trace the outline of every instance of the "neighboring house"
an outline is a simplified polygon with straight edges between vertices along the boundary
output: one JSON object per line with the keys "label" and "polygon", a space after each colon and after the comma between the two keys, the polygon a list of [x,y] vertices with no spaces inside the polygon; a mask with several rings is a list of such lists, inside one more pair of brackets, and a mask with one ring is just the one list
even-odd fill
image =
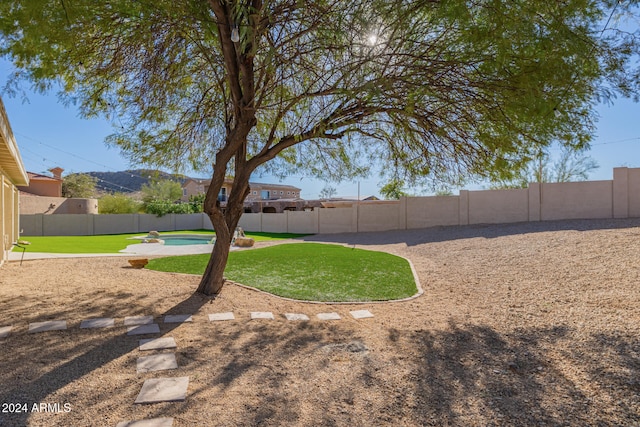
{"label": "neighboring house", "polygon": [[[300,193],[301,189],[293,186],[274,184],[269,184],[250,182],[250,192],[246,199],[248,202],[269,200],[290,199],[296,199],[300,198]],[[206,193],[212,180],[196,179],[189,178],[182,184],[183,192],[182,201],[188,201],[190,196]],[[226,178],[219,193],[218,199],[222,202],[226,202],[230,194],[233,181]]]}
{"label": "neighboring house", "polygon": [[18,186],[26,186],[30,183],[25,169],[3,104],[0,99],[0,246],[2,250],[0,256],[0,265],[4,263],[13,247],[13,243],[18,240],[20,231],[19,222],[19,193]]}
{"label": "neighboring house", "polygon": [[[287,185],[249,182],[250,190],[244,202],[244,211],[247,213],[256,213],[260,212],[271,213],[280,213],[286,210],[299,211],[310,209],[321,206],[318,204],[310,204],[306,201],[300,199],[301,189],[296,187]],[[182,184],[183,192],[182,201],[188,201],[191,196],[207,193],[211,180],[197,179],[189,178]],[[233,181],[226,178],[218,195],[218,199],[224,208],[231,192]]]}
{"label": "neighboring house", "polygon": [[[182,201],[187,202],[191,196],[195,196],[201,194],[205,194],[208,190],[211,180],[209,179],[198,179],[188,178],[182,185],[183,194],[181,198]],[[233,181],[229,179],[225,179],[225,180],[219,194],[219,199],[222,201],[226,201],[232,187]]]}
{"label": "neighboring house", "polygon": [[283,199],[300,199],[301,189],[293,186],[287,185],[256,183],[250,183],[250,192],[246,201],[276,200]]}
{"label": "neighboring house", "polygon": [[62,185],[63,181],[61,176],[64,169],[58,167],[48,170],[52,173],[52,177],[31,172],[27,172],[29,178],[29,182],[28,186],[20,186],[18,187],[21,192],[32,195],[48,197],[62,197]]}
{"label": "neighboring house", "polygon": [[389,201],[381,200],[374,195],[369,196],[350,196],[334,197],[326,199],[321,199],[322,207],[328,208],[345,207],[350,207],[359,202],[380,202],[384,203]]}
{"label": "neighboring house", "polygon": [[84,198],[66,198],[62,197],[62,186],[63,182],[62,175],[64,169],[57,167],[48,170],[53,174],[50,176],[29,172],[27,172],[29,180],[29,186],[19,186],[20,196],[21,213],[26,215],[33,214],[98,214],[98,203],[96,199]]}

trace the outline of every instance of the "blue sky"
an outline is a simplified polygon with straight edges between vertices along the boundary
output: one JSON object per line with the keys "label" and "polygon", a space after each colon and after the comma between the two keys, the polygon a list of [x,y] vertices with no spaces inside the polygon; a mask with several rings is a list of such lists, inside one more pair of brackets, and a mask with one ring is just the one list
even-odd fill
{"label": "blue sky", "polygon": [[[23,103],[21,98],[2,97],[25,166],[28,171],[40,173],[56,166],[62,167],[66,173],[95,171],[118,171],[138,168],[134,165],[130,165],[125,157],[121,156],[118,149],[106,146],[103,139],[113,131],[110,125],[106,120],[87,120],[79,118],[76,108],[63,106],[53,93],[47,96],[28,94],[29,103]],[[593,180],[612,180],[613,168],[619,166],[640,167],[640,105],[626,99],[617,99],[613,106],[602,105],[598,107],[599,118],[596,133],[589,155],[596,160],[600,167],[589,176]],[[306,177],[290,177],[281,182],[302,188],[302,198],[316,198],[326,183]],[[379,195],[380,178],[374,176],[360,180],[360,195]],[[338,196],[355,196],[358,192],[358,182],[331,183]],[[0,81],[4,82],[11,67],[4,61],[0,61]],[[257,182],[280,182],[274,177],[253,177]],[[407,190],[415,194],[426,194],[419,188]],[[481,189],[480,185],[471,185],[466,189]]]}

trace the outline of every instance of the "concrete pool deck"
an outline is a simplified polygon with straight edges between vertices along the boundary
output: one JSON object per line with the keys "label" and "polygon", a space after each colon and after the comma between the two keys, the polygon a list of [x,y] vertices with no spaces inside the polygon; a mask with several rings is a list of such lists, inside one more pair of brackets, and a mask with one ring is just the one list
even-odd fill
{"label": "concrete pool deck", "polygon": [[[131,245],[117,253],[56,253],[24,252],[24,260],[30,260],[54,258],[74,258],[97,257],[117,257],[146,256],[190,255],[211,253],[213,246],[212,244],[202,244],[174,246],[155,243],[140,243]],[[9,261],[20,261],[22,257],[22,251],[14,251],[9,253]],[[231,251],[238,250],[239,248],[232,246]]]}

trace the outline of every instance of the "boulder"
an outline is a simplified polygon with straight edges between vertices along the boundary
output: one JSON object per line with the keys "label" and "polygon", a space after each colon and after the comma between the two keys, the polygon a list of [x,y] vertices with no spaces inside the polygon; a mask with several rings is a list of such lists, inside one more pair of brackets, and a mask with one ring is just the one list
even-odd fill
{"label": "boulder", "polygon": [[165,243],[164,240],[156,238],[151,238],[149,239],[145,239],[144,238],[143,243],[156,243],[163,244]]}
{"label": "boulder", "polygon": [[160,235],[158,231],[150,231],[148,234],[149,237],[158,238],[160,237]]}
{"label": "boulder", "polygon": [[241,247],[251,247],[253,246],[255,242],[253,238],[241,237],[237,237],[234,242],[234,246]]}

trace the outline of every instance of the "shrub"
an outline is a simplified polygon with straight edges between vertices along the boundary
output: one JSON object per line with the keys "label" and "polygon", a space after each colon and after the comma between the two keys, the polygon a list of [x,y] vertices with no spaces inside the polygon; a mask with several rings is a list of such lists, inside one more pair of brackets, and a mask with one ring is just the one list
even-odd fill
{"label": "shrub", "polygon": [[192,207],[193,214],[194,213],[203,213],[205,194],[203,193],[196,195],[191,195],[189,198],[189,203]]}
{"label": "shrub", "polygon": [[102,196],[98,202],[98,210],[100,214],[118,214],[137,213],[140,211],[142,204],[134,199],[122,193],[116,193]]}
{"label": "shrub", "polygon": [[[191,203],[174,203],[170,201],[166,200],[161,200],[157,201],[153,201],[148,203],[145,203],[144,208],[145,212],[149,214],[154,214],[158,216],[163,216],[167,214],[184,214],[197,213],[194,207]],[[200,213],[202,210],[200,207]]]}

